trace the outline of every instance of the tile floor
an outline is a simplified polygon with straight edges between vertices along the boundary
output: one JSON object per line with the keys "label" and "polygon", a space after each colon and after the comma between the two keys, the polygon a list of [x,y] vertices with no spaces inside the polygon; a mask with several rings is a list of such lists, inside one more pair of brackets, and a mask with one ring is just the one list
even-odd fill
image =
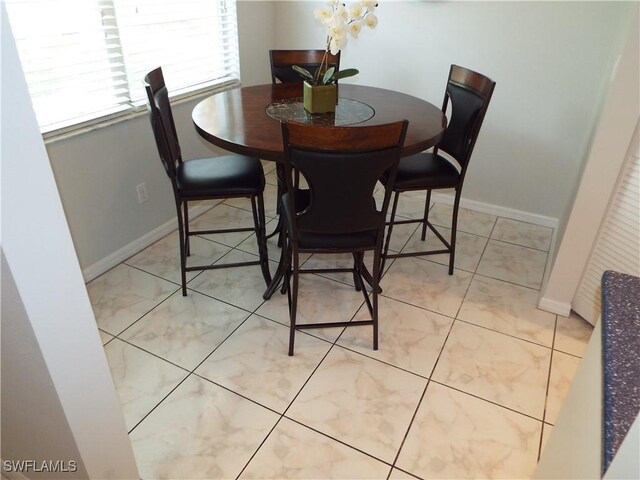
{"label": "tile floor", "polygon": [[[462,209],[460,219],[459,254],[454,276],[447,276],[446,257],[403,258],[391,262],[382,281],[380,350],[371,350],[371,327],[337,328],[297,332],[295,357],[287,357],[288,317],[285,297],[278,293],[268,302],[262,300],[264,285],[258,266],[192,273],[187,298],[180,295],[176,236],[175,232],[87,285],[142,478],[294,478],[298,479],[527,478],[531,476],[592,331],[579,317],[560,318],[535,308],[552,234],[550,229]],[[363,316],[363,298],[351,287],[349,275],[309,275],[301,278],[300,319],[310,322]],[[224,262],[256,256],[255,242],[243,234],[193,239],[194,261]],[[236,201],[218,204],[195,221],[206,225],[251,219],[246,206]],[[394,239],[395,250],[419,248],[415,226],[402,226]],[[451,207],[434,204],[431,216],[433,223],[447,225]],[[403,216],[419,212],[423,206],[418,196],[404,196]],[[345,257],[311,258],[307,264],[339,264]],[[279,252],[273,242],[269,244],[274,272]],[[268,194],[274,197],[272,175]]]}

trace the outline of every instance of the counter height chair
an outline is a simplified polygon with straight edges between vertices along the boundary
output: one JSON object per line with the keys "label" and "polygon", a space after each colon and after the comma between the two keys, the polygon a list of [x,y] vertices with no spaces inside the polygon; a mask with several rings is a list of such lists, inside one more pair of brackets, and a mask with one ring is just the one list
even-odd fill
{"label": "counter height chair", "polygon": [[[272,83],[300,83],[304,80],[292,69],[293,64],[307,69],[311,74],[315,74],[321,63],[325,54],[325,50],[269,50],[271,70]],[[335,55],[328,53],[328,67],[334,66],[339,70],[340,58],[340,52]]]}
{"label": "counter height chair", "polygon": [[[394,199],[389,222],[382,263],[383,268],[386,259],[393,258],[449,253],[449,274],[453,275],[455,258],[457,219],[462,187],[469,161],[495,86],[495,82],[483,75],[456,65],[451,65],[442,108],[445,115],[450,104],[451,109],[450,120],[441,140],[432,152],[425,152],[402,158],[399,164],[397,176],[394,183],[389,176],[382,176],[381,181],[384,185],[393,189]],[[422,226],[421,240],[425,241],[427,226],[443,244],[444,249],[394,254],[387,253],[394,225],[420,222]],[[428,216],[432,190],[455,188],[450,243],[429,221]],[[400,192],[426,190],[426,199],[423,219],[398,220],[395,219]],[[455,165],[440,153],[447,153],[458,164]]]}
{"label": "counter height chair", "polygon": [[[289,356],[294,354],[295,329],[364,325],[373,325],[373,350],[378,349],[378,284],[386,215],[392,190],[386,189],[382,205],[376,206],[373,193],[380,176],[386,175],[391,186],[396,176],[397,167],[408,124],[407,120],[385,125],[354,127],[334,127],[282,122],[282,133],[285,153],[284,170],[286,190],[282,198],[284,225],[282,259],[285,263],[284,285],[288,298],[290,322]],[[359,321],[344,320],[326,323],[299,324],[296,319],[298,296],[299,274],[316,272],[352,272],[357,290],[361,290],[372,319]],[[300,269],[299,253],[352,253],[354,260],[353,268],[323,269]],[[373,251],[373,270],[371,274],[371,294],[367,293],[363,277],[367,277],[363,259],[366,251]],[[307,179],[309,189],[303,190],[296,187],[293,179],[296,169]]]}
{"label": "counter height chair", "polygon": [[[161,68],[156,68],[145,76],[144,81],[148,99],[148,112],[160,158],[172,184],[177,212],[180,243],[180,259],[182,290],[183,296],[187,296],[186,283],[186,272],[239,266],[260,265],[265,282],[269,285],[271,278],[268,265],[263,194],[265,184],[263,167],[258,159],[234,154],[215,157],[183,161],[167,90]],[[186,260],[190,253],[189,236],[209,234],[253,231],[257,238],[259,257],[257,261],[195,266],[186,266]],[[238,227],[225,229],[193,231],[189,230],[188,202],[193,201],[243,197],[250,199],[254,222],[253,227]]]}

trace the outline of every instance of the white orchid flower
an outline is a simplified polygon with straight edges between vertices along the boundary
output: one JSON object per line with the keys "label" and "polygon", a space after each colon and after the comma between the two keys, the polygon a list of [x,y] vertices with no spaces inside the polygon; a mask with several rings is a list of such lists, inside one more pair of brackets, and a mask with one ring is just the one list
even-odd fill
{"label": "white orchid flower", "polygon": [[361,5],[370,10],[374,9],[377,5],[378,2],[375,0],[360,0],[361,4]]}
{"label": "white orchid flower", "polygon": [[318,20],[324,24],[327,24],[331,22],[333,17],[333,9],[329,6],[324,6],[315,8],[314,13],[314,17]]}
{"label": "white orchid flower", "polygon": [[348,33],[355,39],[357,38],[362,28],[361,23],[357,21],[354,21],[349,24],[347,28],[348,29]]}
{"label": "white orchid flower", "polygon": [[349,17],[349,14],[347,10],[343,4],[341,4],[336,7],[333,16],[334,14],[334,19],[344,22],[348,21]]}
{"label": "white orchid flower", "polygon": [[377,26],[378,22],[378,18],[377,17],[373,12],[368,12],[370,13],[367,13],[364,19],[364,22],[366,26],[372,29],[373,29]]}
{"label": "white orchid flower", "polygon": [[352,20],[353,19],[358,20],[362,17],[364,13],[364,9],[362,5],[360,4],[353,4],[350,8],[349,14]]}

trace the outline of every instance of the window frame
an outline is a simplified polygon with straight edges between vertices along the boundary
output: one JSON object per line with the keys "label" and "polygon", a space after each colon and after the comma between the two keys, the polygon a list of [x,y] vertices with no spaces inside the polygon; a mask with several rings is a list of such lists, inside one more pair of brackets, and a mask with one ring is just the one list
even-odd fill
{"label": "window frame", "polygon": [[[142,99],[131,100],[129,96],[129,101],[114,105],[110,108],[43,125],[38,126],[46,145],[52,143],[133,119],[147,113],[146,100]],[[240,86],[240,45],[237,27],[236,0],[234,0],[234,17],[233,29],[236,34],[226,35],[224,39],[231,39],[235,46],[234,59],[224,71],[225,75],[221,78],[215,78],[191,84],[179,89],[173,89],[170,93],[171,104],[180,104]],[[211,0],[221,3],[222,8],[226,9],[227,0]],[[96,0],[94,1],[112,4],[113,0]],[[9,14],[9,22],[12,16]]]}

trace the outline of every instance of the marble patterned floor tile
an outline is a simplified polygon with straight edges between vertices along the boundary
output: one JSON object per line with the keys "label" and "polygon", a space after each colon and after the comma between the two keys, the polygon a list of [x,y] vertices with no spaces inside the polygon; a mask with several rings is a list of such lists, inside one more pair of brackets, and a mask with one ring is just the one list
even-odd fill
{"label": "marble patterned floor tile", "polygon": [[[252,312],[264,302],[262,295],[267,288],[260,265],[251,265],[249,266],[231,267],[205,271],[188,284],[188,288],[213,297]],[[228,263],[245,262],[258,260],[258,256],[237,250],[233,250],[222,259],[220,263]],[[277,266],[272,261],[269,267],[273,275]]]}
{"label": "marble patterned floor tile", "polygon": [[277,173],[275,167],[268,172],[267,173],[265,169],[265,182],[270,185],[277,186]]}
{"label": "marble patterned floor tile", "polygon": [[[179,236],[177,230],[129,259],[124,263],[181,285],[180,254]],[[230,247],[193,235],[190,239],[191,255],[187,257],[187,266],[211,265],[228,252]],[[185,273],[188,281],[201,272],[194,271]]]}
{"label": "marble patterned floor tile", "polygon": [[[265,213],[266,218],[273,218],[277,217],[277,204],[278,200],[277,187],[275,184],[266,183],[263,194]],[[232,198],[224,201],[225,205],[242,209],[251,212],[251,204],[249,199],[243,198]]]}
{"label": "marble patterned floor tile", "polygon": [[490,239],[476,272],[489,277],[513,283],[530,288],[539,289],[543,278],[548,253],[537,250]]}
{"label": "marble patterned floor tile", "polygon": [[279,423],[239,478],[244,479],[287,479],[296,480],[337,479],[375,479],[386,480],[390,466],[284,417]]}
{"label": "marble patterned floor tile", "polygon": [[[363,295],[354,288],[326,278],[311,274],[302,274],[300,278],[297,311],[297,323],[319,323],[351,320],[360,307],[364,302]],[[262,316],[289,327],[290,320],[286,293],[282,295],[279,290],[255,312]],[[332,328],[308,329],[306,332],[331,342],[335,341],[345,327],[330,327]]]}
{"label": "marble patterned floor tile", "polygon": [[86,285],[98,327],[111,334],[116,335],[144,315],[174,292],[178,290],[179,286],[124,264],[121,264]]}
{"label": "marble patterned floor tile", "polygon": [[201,362],[236,328],[249,316],[248,312],[190,290],[185,298],[180,290],[120,335],[121,338],[174,363],[188,370],[192,370]]}
{"label": "marble patterned floor tile", "polygon": [[115,337],[108,333],[101,330],[98,330],[102,344],[103,346],[115,338]]}
{"label": "marble patterned floor tile", "polygon": [[400,468],[422,478],[455,479],[493,478],[518,479],[530,478],[536,467],[542,423],[533,419],[474,397],[431,382],[419,408],[396,464]]}
{"label": "marble patterned floor tile", "polygon": [[[426,195],[424,191],[420,191],[418,192],[405,192],[400,194],[396,214],[399,220],[410,219],[419,219],[423,218],[425,205]],[[384,188],[379,184],[374,193],[376,205],[379,210],[382,207],[384,199]],[[389,220],[392,210],[394,198],[394,194],[392,191],[389,203],[387,214]],[[417,223],[412,225],[417,227]]]}
{"label": "marble patterned floor tile", "polygon": [[454,275],[448,275],[448,267],[420,258],[409,257],[396,259],[385,274],[381,281],[382,295],[386,297],[392,298],[452,317],[456,315],[472,278],[472,274],[458,269],[454,270]]}
{"label": "marble patterned floor tile", "polygon": [[[275,235],[267,240],[268,257],[271,261],[278,262],[280,261],[281,253],[281,248],[277,246],[278,239],[278,235]],[[252,235],[237,246],[237,249],[253,254],[257,254],[258,250],[256,237]],[[267,234],[271,234],[278,222],[277,219],[273,219],[267,222],[266,229]],[[300,253],[300,259],[301,263],[307,260],[312,254]]]}
{"label": "marble patterned floor tile", "polygon": [[500,217],[497,221],[494,229],[491,235],[491,238],[498,240],[544,251],[548,251],[550,246],[553,232],[552,228],[532,224]]}
{"label": "marble patterned floor tile", "polygon": [[[192,221],[191,226],[191,231],[202,230],[224,229],[235,228],[254,228],[254,222],[250,204],[248,199],[241,199],[247,201],[247,209],[241,208],[237,208],[221,203],[202,215]],[[217,234],[203,235],[203,238],[223,244],[230,247],[234,247],[255,233],[248,231],[245,232],[221,233]]]}
{"label": "marble patterned floor tile", "polygon": [[222,479],[237,477],[279,418],[277,414],[218,386],[192,375],[184,382],[138,427],[130,435],[132,445],[142,479]]}
{"label": "marble patterned floor tile", "polygon": [[276,162],[269,160],[260,159],[262,164],[265,176],[269,174],[270,172],[275,171],[276,166]]}
{"label": "marble patterned floor tile", "polygon": [[[301,268],[306,269],[320,269],[343,268],[353,268],[353,255],[350,253],[341,253],[335,254],[324,253],[320,254],[314,254],[309,256],[306,261],[301,260]],[[353,274],[349,272],[331,272],[329,273],[316,273],[316,275],[343,283],[350,286],[354,286],[354,281]],[[369,272],[373,271],[372,265],[373,261],[373,253],[369,251],[364,253],[364,263]],[[384,270],[387,270],[391,263],[390,261],[386,263]],[[370,289],[366,283],[368,291]]]}
{"label": "marble patterned floor tile", "polygon": [[[457,228],[458,232],[464,232],[485,237],[489,237],[497,220],[496,216],[462,208],[458,209],[458,224]],[[440,203],[435,203],[433,207],[430,209],[429,220],[433,225],[441,226],[451,228],[453,209],[452,205],[447,205]]]}
{"label": "marble patterned floor tile", "polygon": [[541,420],[543,416],[551,353],[551,349],[462,322],[455,322],[453,326],[432,377],[435,381],[485,399]]}
{"label": "marble patterned floor tile", "polygon": [[105,346],[105,352],[115,387],[119,397],[127,429],[131,429],[141,420],[173,389],[187,376],[188,372],[120,340],[116,338]]}
{"label": "marble patterned floor tile", "polygon": [[286,415],[295,420],[389,463],[393,462],[426,384],[425,379],[339,347],[334,347],[294,401]]}
{"label": "marble patterned floor tile", "polygon": [[197,369],[195,373],[278,412],[283,413],[330,348],[332,344],[297,331],[295,339],[295,355],[288,357],[289,328],[275,322],[253,315],[229,338]]}
{"label": "marble patterned floor tile", "polygon": [[[337,343],[342,346],[387,363],[423,376],[429,377],[441,350],[451,326],[453,319],[410,305],[385,297],[380,297],[379,304],[379,347],[377,351],[372,350],[372,330],[367,327],[359,327],[347,328],[340,337]],[[371,319],[367,306],[362,306],[355,319]]]}
{"label": "marble patterned floor tile", "polygon": [[[457,234],[456,249],[455,268],[471,272],[475,272],[488,241],[486,237],[466,233],[459,231]],[[432,231],[428,229],[425,241],[421,241],[421,226],[412,236],[402,250],[402,253],[406,253],[442,249],[446,247]],[[450,257],[448,253],[425,256],[421,258],[448,266]],[[450,241],[451,229],[443,227],[437,227],[439,232],[448,240]]]}
{"label": "marble patterned floor tile", "polygon": [[568,393],[581,359],[558,351],[554,351],[552,359],[548,393],[545,415],[545,422],[549,423],[553,425],[556,423],[560,410]]}
{"label": "marble patterned floor tile", "polygon": [[470,285],[457,318],[468,322],[549,347],[552,347],[556,315],[537,309],[538,291],[485,277],[475,276]]}
{"label": "marble patterned floor tile", "polygon": [[419,477],[414,476],[407,473],[397,468],[393,468],[393,469],[389,477],[389,480],[414,480]]}
{"label": "marble patterned floor tile", "polygon": [[586,349],[593,330],[593,326],[573,312],[572,311],[569,317],[558,316],[557,320],[556,335],[554,349],[576,356],[582,357]]}
{"label": "marble patterned floor tile", "polygon": [[[390,242],[389,249],[390,252],[400,252],[408,241],[409,241],[417,230],[422,227],[418,224],[401,224],[399,225],[394,225]],[[385,236],[384,240],[386,243],[386,238],[387,232],[385,232]]]}

